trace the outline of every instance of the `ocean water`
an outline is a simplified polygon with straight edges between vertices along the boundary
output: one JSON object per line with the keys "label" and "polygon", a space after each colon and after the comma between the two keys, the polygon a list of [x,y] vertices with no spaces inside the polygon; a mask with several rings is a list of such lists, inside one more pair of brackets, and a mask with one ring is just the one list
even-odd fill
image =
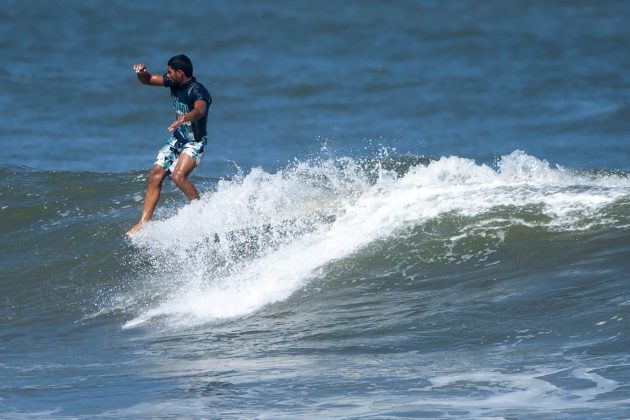
{"label": "ocean water", "polygon": [[[6,60],[0,71],[0,140],[0,418],[271,418],[630,419],[630,68],[630,3],[622,1],[276,1],[104,2],[94,1],[22,2],[5,0],[0,11],[0,44]],[[123,235],[139,217],[148,171],[173,119],[167,90],[139,85],[131,66],[143,61],[151,72],[164,72],[168,58],[181,52],[192,57],[197,78],[211,91],[208,150],[193,179],[203,196],[192,204],[167,180],[155,219],[131,240]]]}

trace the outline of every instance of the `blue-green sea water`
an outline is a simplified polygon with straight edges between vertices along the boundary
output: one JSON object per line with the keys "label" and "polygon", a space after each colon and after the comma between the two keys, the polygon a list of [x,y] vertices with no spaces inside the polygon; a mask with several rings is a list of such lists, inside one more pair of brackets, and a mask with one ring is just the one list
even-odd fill
{"label": "blue-green sea water", "polygon": [[[0,74],[0,418],[111,419],[166,418],[282,418],[630,419],[630,26],[630,3],[623,1],[233,1],[3,1],[0,10],[0,45],[5,59]],[[167,89],[140,85],[131,66],[145,62],[150,72],[164,73],[168,58],[182,52],[193,60],[195,75],[212,93],[206,155],[192,177],[203,197],[190,204],[168,179],[154,220],[131,240],[123,235],[139,218],[148,172],[174,118]]]}

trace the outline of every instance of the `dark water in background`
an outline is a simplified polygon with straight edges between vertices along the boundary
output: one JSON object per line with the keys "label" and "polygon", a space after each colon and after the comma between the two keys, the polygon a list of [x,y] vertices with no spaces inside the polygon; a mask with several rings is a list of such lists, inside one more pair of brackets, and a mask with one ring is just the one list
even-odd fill
{"label": "dark water in background", "polygon": [[122,172],[150,166],[172,117],[166,90],[139,86],[131,69],[134,62],[145,61],[150,71],[163,72],[169,57],[185,51],[193,60],[198,78],[208,86],[214,97],[210,124],[211,156],[198,173],[216,177],[225,176],[232,160],[247,170],[251,166],[282,167],[294,157],[316,152],[324,141],[341,155],[369,154],[380,144],[397,148],[400,153],[435,156],[452,155],[487,160],[521,149],[539,158],[573,167],[628,169],[626,134],[629,128],[628,79],[630,31],[625,23],[630,12],[627,2],[461,1],[389,2],[187,2],[186,7],[143,1],[110,3],[62,1],[49,8],[45,2],[5,2],[1,14],[2,48],[10,62],[0,70],[3,122],[0,135],[23,146],[6,150],[2,160],[38,168]]}
{"label": "dark water in background", "polygon": [[[625,418],[630,416],[629,289],[630,226],[629,133],[630,3],[621,1],[215,2],[5,2],[0,9],[0,43],[6,62],[0,69],[0,179],[0,418],[106,418],[187,417],[198,418]],[[173,118],[167,90],[139,85],[131,65],[144,61],[151,72],[163,72],[168,57],[183,52],[192,58],[197,76],[212,92],[208,151],[194,178],[204,195],[200,201],[186,207],[181,194],[168,184],[156,220],[131,242],[122,237],[138,216],[148,170]]]}

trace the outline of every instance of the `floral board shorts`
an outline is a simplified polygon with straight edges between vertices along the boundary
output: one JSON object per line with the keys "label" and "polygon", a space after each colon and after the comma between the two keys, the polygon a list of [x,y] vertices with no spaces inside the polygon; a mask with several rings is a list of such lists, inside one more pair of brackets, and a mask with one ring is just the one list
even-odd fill
{"label": "floral board shorts", "polygon": [[168,173],[172,173],[177,163],[179,156],[184,153],[195,159],[197,165],[201,162],[207,141],[205,137],[199,142],[182,142],[175,137],[171,137],[165,146],[160,149],[156,159],[155,164],[165,169]]}

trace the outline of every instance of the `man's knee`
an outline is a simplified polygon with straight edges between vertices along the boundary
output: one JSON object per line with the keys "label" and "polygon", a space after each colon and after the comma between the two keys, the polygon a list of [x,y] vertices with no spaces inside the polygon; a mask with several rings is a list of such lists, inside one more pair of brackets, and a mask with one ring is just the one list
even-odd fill
{"label": "man's knee", "polygon": [[150,186],[159,187],[162,183],[166,175],[166,171],[163,168],[156,166],[149,172],[148,179],[148,181],[147,181]]}
{"label": "man's knee", "polygon": [[181,171],[176,170],[172,173],[171,177],[172,181],[178,186],[187,183],[187,174]]}

